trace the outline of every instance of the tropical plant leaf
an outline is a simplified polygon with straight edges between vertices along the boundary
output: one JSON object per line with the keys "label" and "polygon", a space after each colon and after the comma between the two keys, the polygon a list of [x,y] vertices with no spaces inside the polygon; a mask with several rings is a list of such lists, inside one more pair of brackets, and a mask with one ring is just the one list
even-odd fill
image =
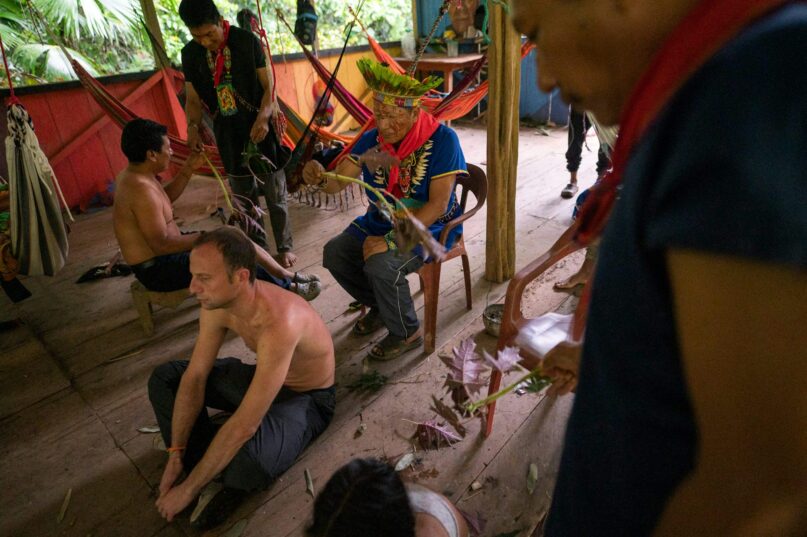
{"label": "tropical plant leaf", "polygon": [[518,363],[520,359],[518,348],[514,347],[506,347],[503,349],[497,351],[496,359],[484,350],[483,355],[486,362],[493,368],[504,374],[518,367]]}
{"label": "tropical plant leaf", "polygon": [[460,421],[459,415],[451,408],[433,395],[432,396],[432,405],[431,409],[453,426],[460,436],[464,438],[467,432],[465,428]]}
{"label": "tropical plant leaf", "polygon": [[80,43],[82,39],[99,39],[109,42],[129,42],[133,33],[130,29],[136,25],[135,7],[134,0],[32,0],[35,6],[50,24],[63,36],[73,43]]}
{"label": "tropical plant leaf", "polygon": [[418,423],[414,436],[418,441],[422,449],[426,450],[431,449],[439,449],[440,447],[453,445],[453,443],[461,441],[461,437],[444,426],[437,423],[436,420],[428,420]]}
{"label": "tropical plant leaf", "polygon": [[[69,60],[58,46],[34,43],[21,46],[16,48],[13,55],[14,62],[22,69],[35,75],[43,77],[53,81],[77,79]],[[71,56],[94,77],[100,76],[91,60],[75,50],[67,49]]]}
{"label": "tropical plant leaf", "polygon": [[482,379],[482,375],[487,372],[487,367],[481,356],[475,352],[476,345],[472,337],[470,337],[460,342],[459,346],[453,348],[451,357],[440,356],[441,360],[449,367],[449,371],[446,382],[446,387],[453,388],[459,386],[463,387],[470,393],[478,393],[483,387],[487,385],[486,381]]}

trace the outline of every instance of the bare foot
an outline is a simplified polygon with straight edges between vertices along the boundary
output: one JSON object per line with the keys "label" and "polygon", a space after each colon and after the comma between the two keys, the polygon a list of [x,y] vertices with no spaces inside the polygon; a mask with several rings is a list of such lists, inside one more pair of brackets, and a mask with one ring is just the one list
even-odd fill
{"label": "bare foot", "polygon": [[575,287],[585,285],[587,279],[586,275],[582,275],[579,271],[567,279],[556,282],[553,286],[554,289],[559,290],[573,290]]}
{"label": "bare foot", "polygon": [[277,262],[283,267],[288,269],[292,267],[297,261],[297,256],[289,251],[281,252],[274,256]]}

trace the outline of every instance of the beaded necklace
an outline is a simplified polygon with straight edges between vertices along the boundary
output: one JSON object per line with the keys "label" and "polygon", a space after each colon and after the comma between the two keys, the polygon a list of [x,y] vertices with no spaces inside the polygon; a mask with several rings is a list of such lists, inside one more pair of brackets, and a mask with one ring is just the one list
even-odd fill
{"label": "beaded necklace", "polygon": [[225,116],[232,116],[238,112],[235,94],[235,90],[232,84],[232,76],[231,71],[232,63],[231,50],[226,44],[217,54],[221,54],[223,57],[224,70],[223,68],[223,77],[219,75],[220,80],[216,80],[217,78],[216,59],[210,49],[206,53],[207,63],[212,75],[217,97],[219,112]]}

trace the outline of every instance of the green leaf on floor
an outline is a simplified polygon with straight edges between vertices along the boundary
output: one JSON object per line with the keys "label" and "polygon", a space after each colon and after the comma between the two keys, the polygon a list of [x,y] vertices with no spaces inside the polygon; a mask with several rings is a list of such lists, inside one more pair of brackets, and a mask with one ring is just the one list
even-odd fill
{"label": "green leaf on floor", "polygon": [[531,463],[529,467],[527,478],[527,489],[530,495],[532,495],[536,487],[538,478],[538,469],[536,463]]}
{"label": "green leaf on floor", "polygon": [[361,394],[370,394],[378,391],[388,382],[388,377],[375,370],[373,370],[361,375],[356,381],[349,385],[347,387],[349,391]]}

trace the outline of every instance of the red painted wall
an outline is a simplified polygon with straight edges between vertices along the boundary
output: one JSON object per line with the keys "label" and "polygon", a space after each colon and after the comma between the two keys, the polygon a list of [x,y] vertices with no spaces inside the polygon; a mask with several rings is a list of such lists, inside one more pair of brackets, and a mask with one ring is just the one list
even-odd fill
{"label": "red painted wall", "polygon": [[[97,193],[106,191],[118,172],[126,166],[126,160],[119,148],[120,128],[110,120],[90,95],[80,84],[71,82],[16,90],[17,96],[29,112],[41,147],[50,161],[68,204],[72,208],[85,208]],[[99,79],[117,99],[124,101],[138,115],[166,124],[172,133],[177,134],[177,118],[172,114],[181,109],[174,92],[168,93],[169,85],[163,82],[161,72],[146,72]],[[146,91],[136,91],[144,84],[149,86]],[[131,98],[132,93],[142,93]]]}

